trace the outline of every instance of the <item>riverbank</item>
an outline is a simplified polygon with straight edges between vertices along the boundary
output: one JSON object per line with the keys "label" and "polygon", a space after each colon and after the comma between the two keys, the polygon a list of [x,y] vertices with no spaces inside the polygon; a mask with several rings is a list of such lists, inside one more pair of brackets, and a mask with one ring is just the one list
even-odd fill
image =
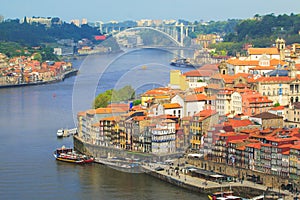
{"label": "riverbank", "polygon": [[203,193],[208,195],[215,192],[226,191],[233,191],[235,196],[240,196],[244,198],[251,199],[258,196],[264,195],[265,199],[278,199],[282,196],[284,196],[284,199],[294,199],[293,195],[286,191],[270,190],[265,186],[256,184],[252,182],[247,181],[237,182],[224,182],[220,183],[206,180],[201,178],[190,176],[185,170],[179,170],[176,174],[176,170],[172,169],[167,165],[159,164],[155,163],[151,163],[146,165],[142,165],[144,172],[151,176],[152,176],[161,180],[180,187],[187,189],[191,191]]}
{"label": "riverbank", "polygon": [[44,81],[31,82],[27,83],[11,84],[0,85],[0,88],[6,88],[21,87],[30,86],[39,85],[55,83],[57,82],[64,81],[64,79],[72,76],[77,75],[78,71],[78,69],[72,69],[65,72],[58,76],[57,76],[50,80]]}
{"label": "riverbank", "polygon": [[[108,157],[109,154],[111,157],[122,158],[133,158],[141,160],[140,167],[142,168],[140,172],[142,172],[166,182],[188,190],[205,194],[210,194],[217,192],[228,190],[232,190],[235,195],[250,199],[257,196],[264,195],[269,198],[264,199],[278,199],[280,195],[284,195],[286,199],[293,199],[293,194],[286,191],[281,191],[275,188],[271,190],[269,187],[245,180],[241,182],[239,181],[233,181],[229,182],[225,181],[221,182],[207,180],[193,175],[186,169],[191,168],[198,169],[195,165],[191,164],[185,164],[185,166],[180,166],[178,172],[175,171],[174,166],[177,166],[175,162],[173,167],[165,163],[159,161],[164,160],[160,157],[155,157],[143,155],[135,155],[128,151],[117,149],[101,147],[84,142],[77,137],[79,136],[74,136],[73,139],[74,144],[74,148],[80,152],[86,154],[95,156],[96,163],[106,165],[120,171],[129,172],[133,170],[122,170],[121,171],[122,167],[111,166],[111,161],[109,164],[105,163],[101,157]],[[175,155],[175,160],[179,159]],[[149,161],[145,162],[142,161]]]}

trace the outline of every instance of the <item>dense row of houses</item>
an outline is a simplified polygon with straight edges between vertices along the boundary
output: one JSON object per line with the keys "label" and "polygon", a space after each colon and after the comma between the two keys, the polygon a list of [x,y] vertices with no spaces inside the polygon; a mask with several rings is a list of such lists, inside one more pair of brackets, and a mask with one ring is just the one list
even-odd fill
{"label": "dense row of houses", "polygon": [[25,83],[33,83],[41,81],[51,81],[62,74],[62,73],[72,69],[72,64],[68,62],[62,62],[64,61],[56,62],[49,61],[47,62],[41,62],[35,59],[34,60],[35,54],[28,56],[22,56],[11,58],[10,59],[5,55],[0,53],[0,85],[9,85]]}
{"label": "dense row of houses", "polygon": [[270,174],[286,177],[295,177],[300,174],[299,138],[300,112],[299,92],[300,70],[300,62],[298,53],[285,48],[284,40],[278,39],[274,48],[249,48],[247,57],[239,57],[231,58],[218,64],[205,65],[198,69],[183,73],[178,70],[171,70],[170,75],[170,82],[168,86],[149,90],[140,96],[141,105],[130,107],[130,103],[112,104],[106,108],[94,109],[78,113],[78,136],[85,142],[101,146],[160,155],[166,155],[181,152],[191,151],[203,154],[205,159],[247,169],[260,171]]}

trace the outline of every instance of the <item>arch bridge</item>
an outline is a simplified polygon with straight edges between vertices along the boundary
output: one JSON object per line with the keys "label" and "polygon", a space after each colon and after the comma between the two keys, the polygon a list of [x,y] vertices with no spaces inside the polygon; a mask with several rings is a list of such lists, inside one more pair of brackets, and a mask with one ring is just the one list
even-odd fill
{"label": "arch bridge", "polygon": [[171,40],[175,44],[180,47],[184,47],[185,46],[184,41],[185,38],[188,38],[189,31],[194,31],[194,26],[186,26],[182,23],[178,25],[174,25],[154,26],[140,26],[132,27],[112,26],[104,26],[100,28],[100,32],[117,37],[125,33],[126,32],[140,30],[152,30],[158,32],[162,34]]}

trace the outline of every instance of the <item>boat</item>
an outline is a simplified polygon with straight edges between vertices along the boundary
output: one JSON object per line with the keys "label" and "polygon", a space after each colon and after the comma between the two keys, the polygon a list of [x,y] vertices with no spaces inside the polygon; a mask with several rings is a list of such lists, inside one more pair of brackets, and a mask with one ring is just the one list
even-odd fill
{"label": "boat", "polygon": [[130,161],[125,159],[111,158],[98,158],[94,161],[96,162],[105,165],[114,169],[120,171],[128,173],[139,173],[143,172],[139,162],[137,162],[130,160]]}
{"label": "boat", "polygon": [[243,198],[237,196],[233,196],[233,191],[229,190],[230,191],[226,191],[216,192],[210,195],[208,195],[208,198],[211,200],[218,200],[216,199],[221,200],[234,200],[232,199],[239,200]]}
{"label": "boat", "polygon": [[184,58],[173,58],[175,59],[171,60],[170,65],[178,67],[194,67],[194,65],[188,60],[190,59]]}
{"label": "boat", "polygon": [[57,132],[57,137],[63,137],[64,135],[64,129],[58,129]]}
{"label": "boat", "polygon": [[74,128],[70,129],[58,129],[57,132],[57,137],[69,137],[69,136],[77,134],[77,128]]}
{"label": "boat", "polygon": [[78,164],[83,164],[92,163],[94,162],[94,158],[93,157],[82,154],[80,154],[76,152],[71,148],[67,148],[64,146],[62,146],[62,147],[55,150],[53,154],[56,159],[56,160],[66,162]]}

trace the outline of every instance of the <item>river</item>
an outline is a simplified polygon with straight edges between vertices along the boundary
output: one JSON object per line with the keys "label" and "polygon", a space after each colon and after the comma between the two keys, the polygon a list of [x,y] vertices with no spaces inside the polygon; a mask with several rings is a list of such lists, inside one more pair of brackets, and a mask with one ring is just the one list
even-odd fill
{"label": "river", "polygon": [[74,67],[79,69],[79,74],[66,79],[62,82],[51,84],[26,87],[0,89],[0,113],[1,117],[0,124],[0,199],[96,199],[173,199],[207,199],[206,195],[194,193],[174,186],[156,179],[145,174],[130,174],[117,171],[108,167],[96,164],[82,166],[58,162],[54,159],[52,152],[63,145],[72,147],[72,137],[59,139],[55,136],[58,128],[72,128],[76,126],[76,112],[91,108],[93,97],[99,93],[112,88],[117,88],[130,83],[139,92],[158,86],[167,84],[169,80],[169,73],[170,67],[168,63],[175,55],[166,51],[156,49],[144,49],[126,53],[103,55],[94,55],[74,62]]}

